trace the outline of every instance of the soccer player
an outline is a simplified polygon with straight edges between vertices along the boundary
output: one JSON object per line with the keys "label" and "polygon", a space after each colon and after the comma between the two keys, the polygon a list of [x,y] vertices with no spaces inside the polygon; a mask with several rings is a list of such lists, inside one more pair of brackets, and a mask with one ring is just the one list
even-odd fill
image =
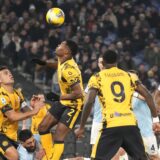
{"label": "soccer player", "polygon": [[[98,97],[99,96],[96,96],[94,104],[93,114],[93,118],[91,130],[90,143],[93,147],[95,143],[96,145],[96,140],[98,136],[98,134],[102,128],[102,112],[100,104]],[[118,152],[116,154],[112,159],[112,160],[116,160],[120,158],[121,155],[122,157],[125,153],[121,147]],[[103,65],[103,58],[101,55],[98,59],[98,66],[101,72],[104,68],[105,69]],[[88,91],[88,86],[85,90],[86,95]],[[125,160],[125,156],[124,159]]]}
{"label": "soccer player", "polygon": [[[33,116],[32,115],[31,124],[31,130],[34,136],[34,138],[38,141],[36,142],[40,142],[41,144],[41,139],[38,131],[38,127],[41,122],[46,115],[50,107],[51,106],[47,103],[45,103],[44,106],[40,107],[40,109],[38,113],[39,114],[37,114]],[[46,153],[46,154],[43,159],[43,160],[47,159],[48,155],[47,157],[47,150],[51,150],[49,149],[52,148],[53,144],[52,139],[53,141],[51,133],[49,134],[47,134],[48,139],[47,143],[42,143],[43,150],[44,149]],[[43,102],[45,102],[45,98],[43,94],[38,94],[37,97]]]}
{"label": "soccer player", "polygon": [[[61,94],[59,98],[59,101],[55,101],[47,114],[42,121],[39,126],[39,132],[41,135],[41,139],[42,143],[49,143],[45,141],[45,137],[47,140],[47,133],[50,133],[50,128],[57,124],[54,136],[54,141],[53,152],[50,151],[52,153],[53,153],[50,158],[49,156],[48,159],[55,160],[59,160],[64,149],[64,140],[66,136],[69,132],[74,126],[81,112],[83,101],[84,96],[83,89],[81,74],[80,70],[79,70],[78,66],[74,60],[73,57],[77,52],[77,44],[71,40],[67,40],[60,43],[56,49],[56,54],[58,58],[58,80],[61,92]],[[51,66],[56,67],[56,63],[55,63]],[[45,152],[49,153],[49,151],[47,151]],[[53,97],[54,99],[54,94]]]}
{"label": "soccer player", "polygon": [[[89,116],[90,111],[95,99],[96,95],[98,95],[100,101],[102,106],[103,120],[103,128],[100,133],[97,141],[92,151],[91,155],[92,159],[101,160],[111,160],[116,153],[120,147],[123,147],[128,154],[134,159],[138,160],[147,160],[143,143],[138,127],[136,125],[136,120],[131,108],[131,101],[132,95],[135,90],[143,95],[152,112],[152,116],[158,119],[157,114],[152,96],[148,91],[142,84],[137,77],[129,74],[129,73],[117,68],[118,55],[115,51],[108,50],[103,56],[103,62],[106,69],[105,69],[94,75],[90,78],[88,86],[89,87],[89,91],[87,95],[83,110],[82,115],[80,126],[75,132],[77,137],[81,136],[84,131],[84,127],[88,116]],[[159,124],[157,121],[154,125],[155,129]]]}
{"label": "soccer player", "polygon": [[[41,109],[39,111],[36,115],[32,116],[31,121],[31,131],[33,134],[35,139],[39,142],[40,142],[40,136],[38,131],[38,127],[43,118],[46,116],[47,112],[50,107],[50,105],[46,103],[45,104],[45,105],[39,108]],[[38,94],[37,97],[41,100],[43,101],[41,102],[45,102],[45,98],[43,94]]]}
{"label": "soccer player", "polygon": [[157,141],[152,128],[152,123],[153,125],[151,113],[147,104],[145,100],[139,93],[135,92],[134,92],[132,100],[132,103],[133,111],[136,117],[138,124],[139,129],[140,127],[140,132],[142,136],[146,152],[152,160],[156,160],[160,159],[160,157],[158,151]]}
{"label": "soccer player", "polygon": [[23,130],[21,130],[18,135],[18,139],[20,143],[17,149],[19,154],[19,160],[42,160],[42,158],[43,158],[45,154],[44,151],[41,146],[39,142],[37,141],[36,140],[33,135],[31,131],[27,129]]}
{"label": "soccer player", "polygon": [[14,79],[12,74],[9,69],[5,66],[1,66],[3,67],[0,67],[0,150],[1,154],[7,158],[9,160],[18,160],[18,153],[16,149],[17,145],[16,141],[17,141],[18,121],[26,119],[38,113],[40,105],[45,105],[37,99],[32,97],[31,101],[31,105],[35,108],[31,111],[27,111],[29,112],[22,113],[20,109],[25,107],[26,105],[23,96],[18,90],[14,89],[13,84],[14,86]]}
{"label": "soccer player", "polygon": [[[153,122],[150,110],[146,102],[146,101],[143,96],[141,96],[138,92],[134,92],[132,99],[132,105],[133,111],[136,117],[139,129],[142,136],[145,148],[146,153],[147,153],[150,158],[150,159],[155,160],[160,159],[160,156],[158,152],[157,140],[154,133],[153,128],[152,129]],[[128,71],[132,74],[136,74],[138,76],[137,72],[133,70],[130,70],[132,71]],[[152,96],[154,96],[154,91],[155,89],[153,88]]]}

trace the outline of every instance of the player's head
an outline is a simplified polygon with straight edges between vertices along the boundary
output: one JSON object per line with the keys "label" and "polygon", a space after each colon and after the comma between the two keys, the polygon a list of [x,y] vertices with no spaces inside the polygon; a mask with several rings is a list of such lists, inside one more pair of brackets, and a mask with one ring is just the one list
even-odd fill
{"label": "player's head", "polygon": [[39,99],[43,102],[45,102],[45,95],[40,93],[38,95]]}
{"label": "player's head", "polygon": [[35,151],[36,147],[36,145],[34,137],[31,131],[27,129],[23,130],[21,130],[18,136],[18,138],[20,142],[23,146],[28,152],[33,153]]}
{"label": "player's head", "polygon": [[118,55],[115,51],[109,50],[107,50],[103,55],[103,60],[104,64],[117,64],[118,59]]}
{"label": "player's head", "polygon": [[104,69],[103,61],[103,57],[101,55],[98,59],[98,66],[100,70]]}
{"label": "player's head", "polygon": [[14,78],[11,72],[8,68],[7,66],[0,66],[0,85],[4,85],[2,84],[6,85],[10,84],[14,84]]}
{"label": "player's head", "polygon": [[73,56],[77,54],[78,48],[77,44],[73,41],[71,40],[68,40],[64,41],[59,45],[58,46],[56,49],[56,52],[57,56],[61,57],[65,55],[69,56],[67,55],[69,55]]}

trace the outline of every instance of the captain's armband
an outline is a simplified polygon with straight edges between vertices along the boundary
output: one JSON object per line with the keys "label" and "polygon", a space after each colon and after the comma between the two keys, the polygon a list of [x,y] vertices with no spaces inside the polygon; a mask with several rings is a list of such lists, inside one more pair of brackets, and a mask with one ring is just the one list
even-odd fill
{"label": "captain's armband", "polygon": [[1,110],[4,115],[7,111],[13,110],[12,109],[12,107],[8,104],[4,106],[3,106]]}

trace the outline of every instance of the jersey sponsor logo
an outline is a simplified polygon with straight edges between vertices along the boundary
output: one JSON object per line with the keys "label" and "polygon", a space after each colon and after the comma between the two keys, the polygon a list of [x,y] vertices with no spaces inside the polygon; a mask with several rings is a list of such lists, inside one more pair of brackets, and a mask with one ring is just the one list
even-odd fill
{"label": "jersey sponsor logo", "polygon": [[5,148],[9,143],[7,141],[3,141],[2,144]]}
{"label": "jersey sponsor logo", "polygon": [[131,113],[123,113],[115,112],[112,114],[110,114],[110,118],[118,117],[127,116],[131,116]]}
{"label": "jersey sponsor logo", "polygon": [[2,105],[3,103],[5,106],[6,103],[6,99],[5,98],[1,98]]}

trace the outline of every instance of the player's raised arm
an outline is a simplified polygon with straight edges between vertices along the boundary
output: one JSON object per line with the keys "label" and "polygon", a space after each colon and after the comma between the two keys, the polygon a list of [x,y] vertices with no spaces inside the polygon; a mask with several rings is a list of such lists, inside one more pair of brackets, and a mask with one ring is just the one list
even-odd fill
{"label": "player's raised arm", "polygon": [[14,111],[11,107],[7,105],[3,107],[2,111],[3,113],[9,120],[15,122],[13,121],[18,121],[26,119],[38,113],[41,105],[42,107],[44,104],[43,102],[39,101],[38,101],[33,105],[35,106],[33,110],[23,113],[22,112],[18,112]]}
{"label": "player's raised arm", "polygon": [[57,69],[58,65],[58,61],[52,61],[48,60],[47,62],[46,60],[46,66],[50,68]]}
{"label": "player's raised arm", "polygon": [[57,69],[58,65],[58,62],[57,61],[53,61],[49,60],[45,61],[38,58],[33,58],[31,61],[31,62],[39,65],[44,66],[55,69]]}

